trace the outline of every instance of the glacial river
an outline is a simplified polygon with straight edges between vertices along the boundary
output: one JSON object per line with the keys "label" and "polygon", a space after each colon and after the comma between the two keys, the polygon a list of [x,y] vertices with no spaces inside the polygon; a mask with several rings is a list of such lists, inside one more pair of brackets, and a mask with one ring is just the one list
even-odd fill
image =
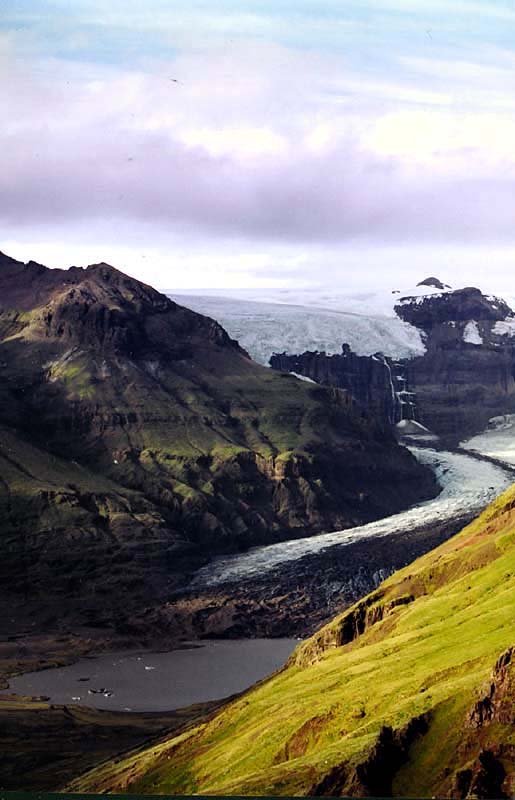
{"label": "glacial river", "polygon": [[[297,644],[296,639],[256,639],[252,640],[198,642],[188,648],[165,652],[112,653],[93,658],[84,658],[70,666],[21,675],[10,680],[10,691],[20,694],[48,696],[53,703],[66,704],[72,703],[100,708],[133,711],[158,711],[171,710],[198,702],[219,699],[241,691],[270,674],[283,665]],[[437,498],[376,522],[350,529],[253,549],[246,553],[217,559],[197,573],[193,585],[199,588],[227,582],[245,580],[324,549],[374,537],[384,537],[479,512],[514,481],[514,471],[468,455],[425,448],[411,448],[417,458],[434,470],[442,489]]]}
{"label": "glacial river", "polygon": [[515,476],[513,471],[462,453],[439,451],[431,448],[409,447],[419,461],[431,467],[434,471],[442,490],[436,498],[417,505],[408,510],[371,523],[344,530],[254,548],[242,554],[219,557],[197,572],[189,588],[199,588],[248,579],[262,575],[286,562],[294,561],[336,545],[343,545],[375,537],[383,537],[437,523],[441,523],[470,514],[477,514],[515,481]]}

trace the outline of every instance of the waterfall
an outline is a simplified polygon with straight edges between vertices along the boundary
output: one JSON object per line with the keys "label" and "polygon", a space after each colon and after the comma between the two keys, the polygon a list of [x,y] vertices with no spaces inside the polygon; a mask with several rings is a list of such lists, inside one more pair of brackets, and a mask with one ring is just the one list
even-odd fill
{"label": "waterfall", "polygon": [[391,367],[385,356],[381,354],[382,362],[385,366],[387,370],[388,374],[391,392],[392,406],[392,415],[389,415],[389,420],[390,424],[394,424],[398,421],[395,419],[396,415],[396,408],[399,401],[395,389],[393,381]]}
{"label": "waterfall", "polygon": [[[389,424],[395,424],[406,419],[415,419],[415,393],[408,391],[406,387],[407,379],[403,374],[397,374],[399,370],[403,370],[403,365],[398,362],[391,362],[382,354],[377,354],[378,358],[375,360],[380,360],[386,368],[390,387],[392,413],[388,415]],[[396,370],[396,375],[392,374],[392,363]]]}
{"label": "waterfall", "polygon": [[[407,389],[407,380],[404,374],[396,374],[395,378],[399,388],[396,393],[400,409],[400,421],[406,420],[415,420],[415,409],[416,405],[415,400],[416,394]],[[393,362],[397,370],[403,370],[404,368],[401,362]]]}

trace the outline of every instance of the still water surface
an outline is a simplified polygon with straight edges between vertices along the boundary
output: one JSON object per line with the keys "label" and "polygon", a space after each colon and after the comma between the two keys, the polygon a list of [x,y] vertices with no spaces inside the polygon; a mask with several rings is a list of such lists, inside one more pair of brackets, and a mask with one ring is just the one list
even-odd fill
{"label": "still water surface", "polygon": [[10,691],[20,694],[49,696],[51,702],[58,704],[77,704],[104,709],[140,711],[163,711],[183,707],[197,702],[219,699],[243,690],[270,674],[283,665],[298,643],[296,639],[255,639],[251,640],[222,640],[202,642],[188,648],[166,652],[127,652],[82,659],[69,666],[29,673],[10,679]]}

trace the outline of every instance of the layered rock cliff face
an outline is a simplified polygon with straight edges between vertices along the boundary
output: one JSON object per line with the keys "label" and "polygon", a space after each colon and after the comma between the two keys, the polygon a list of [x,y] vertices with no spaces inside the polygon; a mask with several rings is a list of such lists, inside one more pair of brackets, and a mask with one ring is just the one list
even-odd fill
{"label": "layered rock cliff face", "polygon": [[75,603],[93,619],[100,608],[123,614],[124,604],[148,603],[180,584],[186,570],[216,552],[347,526],[388,514],[437,492],[433,477],[376,422],[364,417],[347,392],[310,385],[256,365],[216,322],[181,307],[160,293],[102,263],[85,269],[51,270],[33,262],[23,264],[3,255],[0,259],[0,531],[3,549],[1,583],[4,590],[14,591],[21,599],[66,597],[68,610]]}
{"label": "layered rock cliff face", "polygon": [[342,355],[328,355],[324,353],[307,352],[300,355],[274,354],[269,361],[273,369],[301,374],[322,385],[339,387],[348,391],[361,407],[369,412],[383,424],[392,425],[403,419],[414,419],[414,397],[408,389],[405,368],[403,363],[392,359],[381,353],[371,356],[359,356],[352,352],[348,345],[342,344]]}
{"label": "layered rock cliff face", "polygon": [[406,322],[416,327],[423,333],[426,351],[423,356],[395,362],[382,354],[358,357],[344,345],[341,355],[328,356],[324,353],[304,353],[298,356],[282,354],[272,356],[270,364],[276,369],[297,372],[325,385],[345,387],[362,407],[376,415],[384,423],[397,423],[402,420],[416,420],[452,444],[483,429],[491,417],[513,412],[515,407],[515,317],[507,304],[498,298],[484,296],[476,287],[430,295],[401,298],[395,308],[396,313]]}

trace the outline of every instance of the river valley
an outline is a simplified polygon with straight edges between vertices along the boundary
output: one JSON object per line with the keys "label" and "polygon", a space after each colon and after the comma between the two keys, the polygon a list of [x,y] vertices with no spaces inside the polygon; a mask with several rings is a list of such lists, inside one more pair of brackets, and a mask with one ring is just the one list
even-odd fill
{"label": "river valley", "polygon": [[147,630],[161,632],[164,647],[189,639],[197,644],[163,652],[154,651],[114,653],[81,660],[72,665],[20,675],[10,680],[10,691],[24,695],[48,696],[53,703],[86,705],[93,708],[129,711],[162,711],[225,697],[243,690],[283,665],[299,639],[309,635],[333,616],[376,587],[393,572],[452,536],[513,482],[513,469],[493,463],[480,455],[412,447],[415,456],[433,469],[443,490],[435,499],[368,525],[252,549],[245,553],[218,558],[196,573],[190,585],[161,607],[146,610],[132,620],[133,641],[144,641]]}
{"label": "river valley", "polygon": [[[417,448],[416,455],[434,468],[443,490],[436,499],[367,526],[275,545],[216,560],[196,574],[192,585],[161,607],[143,610],[123,639],[102,631],[92,638],[93,631],[38,637],[9,637],[3,644],[3,676],[10,682],[0,704],[0,744],[5,762],[0,774],[0,787],[20,789],[20,768],[25,789],[56,789],[89,767],[139,743],[208,718],[224,697],[241,691],[280,668],[299,641],[380,584],[390,574],[452,536],[513,481],[513,468],[462,452],[449,453]],[[22,724],[27,748],[21,753],[18,744]]]}
{"label": "river valley", "polygon": [[479,454],[444,451],[417,446],[412,449],[418,459],[433,468],[442,490],[436,498],[379,521],[349,529],[252,549],[244,553],[217,558],[196,573],[190,585],[144,619],[134,621],[137,631],[150,623],[170,637],[225,637],[229,638],[309,636],[335,615],[374,589],[391,574],[440,544],[459,531],[514,481],[513,467],[494,462]]}

